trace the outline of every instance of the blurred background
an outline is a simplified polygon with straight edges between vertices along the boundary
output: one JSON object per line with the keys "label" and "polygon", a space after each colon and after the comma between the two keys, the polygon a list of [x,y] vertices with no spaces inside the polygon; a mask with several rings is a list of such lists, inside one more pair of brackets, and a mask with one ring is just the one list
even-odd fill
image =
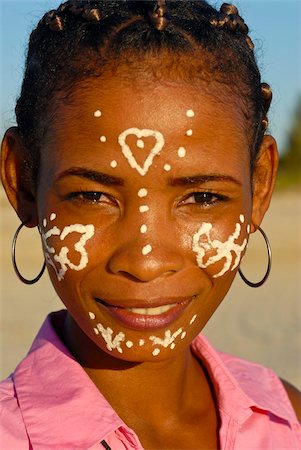
{"label": "blurred background", "polygon": [[[281,159],[277,186],[270,209],[262,225],[270,240],[273,251],[273,264],[271,276],[265,285],[258,289],[249,288],[237,277],[232,288],[223,303],[203,331],[215,346],[224,351],[255,361],[272,368],[281,376],[301,388],[301,1],[277,1],[237,0],[236,4],[250,29],[263,79],[272,86],[274,97],[269,117],[270,121],[269,131],[277,138]],[[34,286],[23,285],[14,274],[10,258],[11,240],[19,222],[0,187],[0,242],[1,246],[0,277],[0,309],[1,333],[0,378],[7,376],[26,353],[46,314],[62,307],[46,275]],[[15,124],[14,110],[15,102],[19,94],[23,73],[25,55],[29,34],[44,12],[57,7],[60,2],[52,0],[36,1],[0,1],[0,136],[4,135],[5,129]],[[31,279],[38,273],[42,265],[42,253],[37,230],[26,230],[18,243],[18,264],[23,275]],[[266,269],[266,248],[258,232],[251,237],[249,248],[242,267],[244,274],[251,280],[260,280]],[[223,2],[214,2],[218,7]]]}

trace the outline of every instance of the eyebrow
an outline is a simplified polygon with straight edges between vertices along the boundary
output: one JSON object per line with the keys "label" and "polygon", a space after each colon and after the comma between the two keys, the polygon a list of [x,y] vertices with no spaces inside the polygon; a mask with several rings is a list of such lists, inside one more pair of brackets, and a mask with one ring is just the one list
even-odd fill
{"label": "eyebrow", "polygon": [[113,176],[100,172],[88,169],[77,167],[73,167],[66,170],[59,174],[55,181],[57,182],[62,179],[70,176],[74,176],[90,180],[95,181],[100,184],[107,185],[124,186],[124,180],[118,177]]}
{"label": "eyebrow", "polygon": [[170,184],[173,186],[181,186],[190,185],[203,184],[211,182],[230,182],[236,185],[241,186],[242,186],[241,182],[229,175],[215,174],[200,174],[200,175],[172,178],[170,180]]}

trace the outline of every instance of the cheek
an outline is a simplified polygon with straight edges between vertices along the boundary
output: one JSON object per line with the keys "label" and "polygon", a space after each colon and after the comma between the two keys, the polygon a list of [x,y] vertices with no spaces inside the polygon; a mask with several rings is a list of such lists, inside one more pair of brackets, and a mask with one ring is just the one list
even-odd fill
{"label": "cheek", "polygon": [[82,270],[88,265],[89,257],[86,247],[88,241],[92,239],[94,235],[94,224],[86,224],[74,223],[69,225],[63,225],[57,221],[57,217],[54,212],[50,214],[49,219],[44,218],[40,230],[46,262],[54,271],[59,282],[63,280],[67,271],[71,270],[77,272]]}
{"label": "cheek", "polygon": [[[245,217],[240,215],[238,222],[233,225],[232,230],[229,234],[221,233],[221,230],[214,226],[214,224],[207,222],[203,222],[192,238],[192,249],[196,256],[197,265],[202,269],[208,269],[214,279],[220,277],[231,271],[234,271],[239,265],[247,245],[247,236],[250,231],[250,226],[245,223]],[[218,238],[215,236],[221,236],[222,234],[223,238]]]}

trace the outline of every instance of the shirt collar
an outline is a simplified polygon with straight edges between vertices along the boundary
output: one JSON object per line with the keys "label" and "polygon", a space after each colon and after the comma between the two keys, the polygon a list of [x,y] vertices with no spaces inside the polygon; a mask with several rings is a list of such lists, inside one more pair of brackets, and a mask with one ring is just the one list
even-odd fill
{"label": "shirt collar", "polygon": [[[113,431],[123,426],[129,435],[132,431],[125,425],[93,383],[83,369],[66,348],[53,328],[52,320],[62,325],[65,315],[65,310],[52,314],[45,320],[26,358],[19,364],[13,376],[18,399],[27,431],[33,448],[45,450],[47,444],[52,448],[58,448],[91,449]],[[81,412],[75,415],[73,411]]]}
{"label": "shirt collar", "polygon": [[262,366],[215,350],[203,335],[198,335],[191,346],[194,353],[204,364],[214,385],[219,411],[224,412],[238,423],[242,424],[256,411],[266,411],[286,421],[292,422],[296,422],[296,418],[288,400],[281,382],[273,371]]}

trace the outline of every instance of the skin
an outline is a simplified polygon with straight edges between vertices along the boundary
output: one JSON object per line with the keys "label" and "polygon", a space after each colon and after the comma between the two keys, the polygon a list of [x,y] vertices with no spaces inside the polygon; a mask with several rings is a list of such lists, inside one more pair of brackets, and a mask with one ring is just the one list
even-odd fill
{"label": "skin", "polygon": [[[49,272],[53,285],[69,312],[62,337],[68,347],[123,420],[136,431],[144,447],[148,449],[218,448],[218,433],[219,421],[213,388],[205,368],[190,352],[189,344],[205,325],[228,291],[236,272],[229,271],[219,278],[213,277],[223,266],[222,261],[200,270],[191,247],[191,238],[203,221],[213,223],[214,238],[225,241],[233,231],[242,213],[245,218],[239,243],[247,236],[247,224],[253,233],[261,222],[270,202],[277,169],[277,147],[271,135],[264,138],[255,171],[251,180],[246,124],[239,105],[226,97],[222,108],[215,98],[223,96],[222,86],[214,98],[202,86],[198,89],[176,81],[138,83],[125,82],[121,77],[103,80],[90,80],[74,92],[68,102],[57,102],[54,116],[43,141],[39,182],[37,190],[22,181],[22,161],[24,150],[17,128],[9,130],[4,137],[2,159],[2,177],[8,196],[20,219],[31,227],[39,225],[54,212],[57,218],[52,223],[61,229],[72,224],[94,224],[95,234],[86,244],[89,262],[82,271],[68,270],[60,282],[51,266]],[[159,299],[168,304],[189,298],[189,304],[173,323],[159,330],[139,331],[127,328],[109,313],[106,307],[95,301],[96,297],[123,307],[144,305],[155,306]],[[158,130],[164,135],[165,145],[160,155],[155,158],[147,174],[142,177],[123,156],[117,138],[121,132],[132,127]],[[134,345],[131,349],[123,346],[123,353],[108,350],[103,339],[92,330],[98,321],[116,333],[123,332]],[[181,326],[186,332],[185,338],[177,341],[176,349],[162,348],[156,359],[152,354],[153,345],[148,337],[155,335],[162,338],[168,329],[173,333]],[[77,175],[65,175],[73,167],[100,172],[121,179],[119,184],[106,184]],[[196,183],[184,183],[182,178],[213,174],[225,177]],[[79,237],[70,235],[66,243],[70,250],[70,258],[78,262],[74,244]],[[105,193],[93,202],[90,194],[69,195],[77,191]],[[207,203],[197,202],[194,193],[207,193]],[[147,156],[154,142],[145,140],[145,147],[140,155]],[[182,145],[187,149],[185,158],[178,158],[177,151]],[[146,257],[140,250],[148,243],[153,250]],[[143,199],[136,194],[142,188],[147,189],[148,195]],[[147,213],[138,212],[142,203],[150,206]],[[149,229],[143,235],[139,229],[144,222]],[[59,250],[59,242],[54,238],[49,242]],[[188,108],[195,112],[193,119],[186,116]],[[165,164],[172,165],[170,173],[162,169]],[[145,340],[145,346],[136,345],[140,338]],[[193,325],[188,324],[195,313],[197,317]],[[101,117],[93,117],[96,110],[102,111]],[[96,316],[95,321],[88,317],[91,310]],[[185,135],[188,128],[193,130],[193,136]],[[110,164],[114,159],[118,163],[115,169]],[[106,142],[100,142],[100,136],[106,136]],[[133,149],[135,140],[129,140]]]}

